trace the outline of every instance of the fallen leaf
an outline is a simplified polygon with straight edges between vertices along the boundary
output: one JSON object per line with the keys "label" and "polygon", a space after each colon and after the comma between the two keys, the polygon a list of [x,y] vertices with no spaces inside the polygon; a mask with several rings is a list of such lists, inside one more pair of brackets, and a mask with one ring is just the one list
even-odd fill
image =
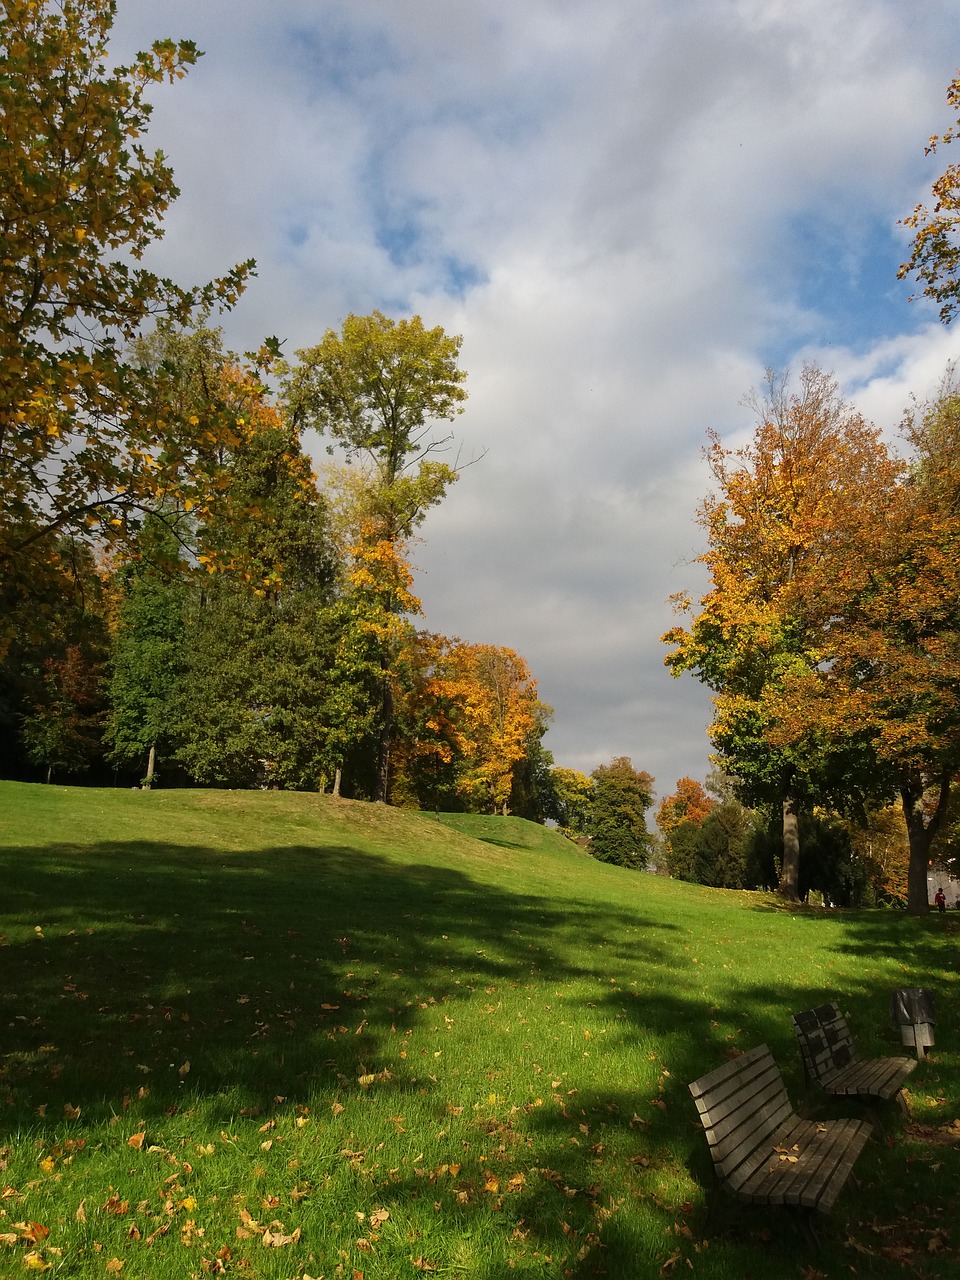
{"label": "fallen leaf", "polygon": [[390,1217],[389,1209],[381,1208],[375,1208],[370,1216],[370,1221],[371,1229],[375,1231],[379,1229]]}
{"label": "fallen leaf", "polygon": [[131,1148],[138,1151],[142,1149],[146,1136],[145,1132],[139,1132],[128,1138],[127,1145]]}
{"label": "fallen leaf", "polygon": [[182,1079],[188,1074],[191,1068],[189,1060],[186,1060],[178,1070],[178,1074]]}
{"label": "fallen leaf", "polygon": [[78,1107],[74,1107],[71,1103],[66,1103],[63,1108],[64,1114],[67,1119],[79,1119],[82,1110]]}
{"label": "fallen leaf", "polygon": [[31,1251],[24,1255],[23,1264],[28,1270],[42,1272],[51,1268],[52,1264],[44,1259],[41,1254],[35,1251]]}

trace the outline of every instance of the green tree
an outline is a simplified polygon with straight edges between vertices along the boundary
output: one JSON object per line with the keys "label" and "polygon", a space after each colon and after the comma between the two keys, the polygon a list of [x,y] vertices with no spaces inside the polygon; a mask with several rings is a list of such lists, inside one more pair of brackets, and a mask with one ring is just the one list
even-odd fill
{"label": "green tree", "polygon": [[591,775],[593,786],[590,800],[589,851],[597,860],[642,870],[647,864],[650,846],[650,836],[646,826],[645,812],[652,805],[654,780],[648,772],[635,770],[630,757],[616,757],[607,765],[598,766]]}
{"label": "green tree", "polygon": [[593,789],[593,780],[582,772],[563,766],[555,766],[550,773],[552,804],[547,816],[554,819],[569,838],[585,834],[589,826],[590,814],[590,800]]}
{"label": "green tree", "polygon": [[13,636],[8,620],[18,601],[30,599],[60,536],[118,538],[130,513],[155,506],[160,492],[180,487],[200,500],[207,487],[186,476],[180,463],[195,443],[196,430],[171,437],[170,423],[150,412],[123,351],[150,317],[162,312],[184,322],[197,310],[235,302],[254,264],[246,263],[204,288],[184,289],[137,265],[148,245],[160,236],[162,216],[178,193],[162,153],[148,154],[141,142],[152,111],[144,95],[155,84],[180,78],[199,55],[191,42],[158,41],[129,66],[106,69],[106,51],[115,12],[114,0],[5,0],[0,16],[0,414],[0,569],[4,623],[0,627],[0,653]]}
{"label": "green tree", "polygon": [[235,786],[263,785],[315,789],[324,784],[327,766],[322,710],[332,662],[330,629],[322,617],[332,598],[333,567],[322,504],[295,428],[266,401],[262,388],[236,367],[223,372],[223,390],[234,407],[235,437],[224,458],[232,473],[231,485],[216,509],[216,520],[197,528],[197,561],[208,573],[203,587],[194,589],[188,615],[184,674],[178,701],[176,757],[197,781]]}
{"label": "green tree", "polygon": [[154,783],[158,753],[162,757],[172,752],[175,729],[174,709],[184,668],[185,612],[188,590],[185,567],[180,557],[180,543],[174,533],[175,516],[162,517],[147,516],[137,544],[137,552],[122,564],[116,576],[121,596],[110,664],[105,740],[112,759],[121,764],[140,764],[145,788],[150,789]]}
{"label": "green tree", "polygon": [[737,889],[755,887],[751,881],[750,844],[756,825],[754,815],[735,800],[728,800],[712,808],[702,819],[686,818],[668,829],[666,836],[667,869],[674,878],[715,887]]}

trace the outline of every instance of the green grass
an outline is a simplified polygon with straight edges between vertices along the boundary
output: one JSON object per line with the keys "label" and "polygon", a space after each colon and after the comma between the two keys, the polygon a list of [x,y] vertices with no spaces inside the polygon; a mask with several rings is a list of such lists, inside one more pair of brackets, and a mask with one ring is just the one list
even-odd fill
{"label": "green grass", "polygon": [[[414,815],[370,805],[288,793],[110,791],[0,784],[0,1273],[169,1280],[198,1276],[388,1280],[420,1276],[637,1277],[693,1273],[704,1278],[954,1275],[959,1261],[958,1183],[957,923],[952,916],[915,920],[898,913],[786,911],[765,895],[713,891],[598,865],[554,833],[516,819]],[[766,1040],[799,1104],[803,1081],[788,1014],[830,998],[840,1001],[866,1054],[900,1051],[887,1007],[895,986],[931,986],[938,996],[937,1048],[912,1077],[913,1124],[888,1111],[884,1140],[870,1143],[832,1215],[823,1221],[824,1252],[809,1258],[785,1216],[729,1206],[715,1235],[699,1240],[712,1169],[685,1085],[738,1050]]]}

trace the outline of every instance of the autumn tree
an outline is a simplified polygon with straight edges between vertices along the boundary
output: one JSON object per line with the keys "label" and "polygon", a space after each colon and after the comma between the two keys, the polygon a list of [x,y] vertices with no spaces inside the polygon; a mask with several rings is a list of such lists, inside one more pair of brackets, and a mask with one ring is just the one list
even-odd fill
{"label": "autumn tree", "polygon": [[[56,535],[118,537],[130,512],[155,504],[159,490],[180,483],[178,460],[191,449],[196,432],[172,433],[166,419],[147,413],[124,350],[150,317],[163,313],[184,323],[197,310],[235,302],[253,265],[246,262],[212,285],[186,290],[138,265],[149,244],[160,236],[162,216],[178,193],[163,153],[148,154],[142,141],[152,110],[145,96],[154,85],[181,78],[199,55],[192,42],[159,41],[129,65],[107,70],[106,51],[115,12],[114,0],[5,0],[0,17],[0,424],[0,569],[5,619],[18,600],[29,598],[46,562],[56,555]],[[0,634],[1,645],[10,643],[9,625]]]}
{"label": "autumn tree", "polygon": [[463,642],[420,632],[408,654],[412,667],[411,696],[405,714],[411,718],[399,747],[401,776],[423,803],[438,803],[443,796],[470,810],[506,814],[518,784],[518,774],[530,758],[532,739],[538,742],[548,725],[551,709],[539,701],[536,683],[525,660],[510,648]]}
{"label": "autumn tree", "polygon": [[[284,394],[288,415],[299,428],[312,427],[327,438],[331,452],[340,448],[349,464],[359,469],[362,480],[354,489],[357,524],[371,548],[392,546],[392,562],[407,561],[410,538],[457,477],[457,469],[435,457],[450,447],[453,434],[437,427],[463,411],[465,374],[457,365],[462,338],[445,334],[441,327],[427,329],[419,316],[395,321],[376,311],[369,316],[348,315],[339,333],[329,329],[318,345],[296,351],[296,363],[286,367]],[[382,703],[380,716],[379,797],[386,801],[390,787],[390,748],[393,731],[393,670],[400,650],[387,646],[382,652]],[[392,609],[390,591],[383,592],[384,610]],[[376,562],[368,555],[368,568]]]}
{"label": "autumn tree", "polygon": [[676,790],[673,794],[662,799],[657,809],[655,819],[658,828],[665,837],[681,823],[688,821],[700,825],[710,812],[717,805],[717,801],[707,794],[702,784],[688,777],[684,777],[678,780]]}
{"label": "autumn tree", "polygon": [[[902,224],[915,232],[910,257],[898,270],[899,279],[914,273],[922,283],[924,293],[939,305],[941,321],[949,324],[960,305],[960,163],[949,163],[932,185],[933,204],[929,209],[924,205],[917,205],[912,214],[902,220]],[[931,137],[925,149],[928,157],[960,137],[960,121],[942,134]],[[947,103],[954,112],[960,114],[960,72],[947,88]]]}
{"label": "autumn tree", "polygon": [[607,765],[598,766],[591,774],[593,784],[590,797],[589,852],[598,860],[636,869],[643,869],[648,861],[650,842],[645,815],[653,802],[654,779],[649,773],[635,769],[629,757],[616,757]]}
{"label": "autumn tree", "polygon": [[699,518],[708,535],[708,549],[700,559],[710,570],[711,585],[697,612],[689,599],[678,600],[679,609],[692,615],[688,628],[674,627],[663,639],[674,647],[666,662],[675,675],[690,670],[717,693],[711,738],[726,771],[737,778],[742,799],[753,805],[777,803],[783,814],[783,848],[780,893],[796,900],[799,882],[799,812],[802,804],[825,800],[846,808],[866,791],[891,786],[891,778],[877,767],[870,725],[846,726],[843,733],[830,732],[830,719],[811,714],[810,690],[818,686],[819,672],[835,658],[838,600],[859,587],[884,526],[897,471],[874,428],[841,400],[835,380],[810,364],[801,372],[798,392],[789,394],[785,380],[769,374],[765,395],[749,401],[758,413],[753,442],[732,452],[713,434],[707,454],[719,492],[705,499]]}
{"label": "autumn tree", "polygon": [[933,400],[913,406],[904,419],[903,433],[913,455],[905,481],[888,494],[885,523],[878,533],[867,576],[846,598],[843,626],[836,627],[832,664],[818,675],[822,701],[839,731],[871,725],[876,753],[899,792],[909,840],[908,911],[921,914],[928,910],[927,871],[936,839],[946,821],[953,780],[960,770],[960,389],[949,375]]}
{"label": "autumn tree", "polygon": [[100,693],[100,669],[89,662],[79,645],[70,645],[62,658],[48,658],[45,663],[41,694],[33,708],[24,718],[22,734],[27,758],[45,767],[47,783],[55,771],[74,775],[86,771],[100,751],[102,704]]}

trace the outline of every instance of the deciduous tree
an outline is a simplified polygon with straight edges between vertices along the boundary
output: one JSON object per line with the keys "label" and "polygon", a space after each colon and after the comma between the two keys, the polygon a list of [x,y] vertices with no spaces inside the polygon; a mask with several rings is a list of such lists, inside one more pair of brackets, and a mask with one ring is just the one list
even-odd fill
{"label": "deciduous tree", "polygon": [[828,799],[847,806],[866,790],[885,784],[872,753],[871,727],[832,735],[829,720],[801,713],[799,692],[818,685],[818,672],[835,657],[837,603],[859,588],[884,525],[897,471],[875,429],[840,399],[835,380],[810,364],[801,373],[798,392],[789,395],[785,380],[769,375],[765,397],[751,401],[759,415],[752,443],[732,452],[714,435],[707,453],[720,493],[705,500],[699,516],[708,536],[708,549],[700,559],[710,568],[711,586],[696,613],[689,599],[678,600],[679,610],[694,614],[688,629],[676,627],[663,638],[675,648],[666,660],[675,675],[690,670],[717,692],[711,736],[727,771],[738,778],[740,792],[747,803],[782,805],[784,848],[780,892],[795,900],[799,881],[798,813],[802,803]]}
{"label": "deciduous tree", "polygon": [[616,757],[607,765],[598,766],[591,775],[593,785],[591,794],[589,827],[590,839],[589,852],[599,860],[641,870],[646,866],[649,854],[650,838],[645,819],[646,810],[652,805],[654,780],[648,772],[635,770],[630,757]]}
{"label": "deciduous tree", "polygon": [[[899,279],[914,273],[923,284],[923,292],[940,306],[940,319],[947,324],[953,319],[960,304],[960,163],[950,163],[932,185],[933,204],[929,209],[924,205],[917,205],[912,214],[903,219],[903,224],[915,232],[910,258],[899,268]],[[931,137],[925,149],[926,154],[931,155],[960,137],[960,123],[947,129],[943,134]],[[947,103],[954,111],[960,114],[960,72],[947,88]]]}
{"label": "deciduous tree", "polygon": [[[456,469],[432,456],[450,447],[452,434],[433,435],[437,423],[450,421],[463,410],[465,373],[457,367],[461,338],[446,335],[441,327],[426,330],[419,315],[397,322],[376,311],[369,316],[348,315],[339,334],[329,329],[317,346],[296,351],[297,363],[286,367],[284,394],[288,413],[297,427],[314,427],[344,452],[348,463],[362,467],[362,484],[354,486],[357,520],[371,549],[393,547],[390,555],[382,559],[385,568],[407,560],[409,538],[457,477]],[[385,802],[390,792],[390,750],[393,731],[393,667],[400,651],[385,647],[382,657],[382,705],[380,714],[379,795]],[[365,570],[373,574],[378,559],[368,553]],[[385,611],[392,610],[390,590],[381,596]]]}
{"label": "deciduous tree", "polygon": [[98,535],[110,539],[122,534],[127,513],[156,503],[159,490],[181,480],[176,462],[191,448],[197,431],[177,433],[166,419],[149,412],[124,350],[150,317],[163,313],[183,323],[197,310],[235,302],[253,265],[247,262],[204,288],[184,289],[138,265],[148,245],[161,234],[161,218],[178,192],[163,153],[149,154],[141,143],[152,111],[145,95],[155,84],[180,78],[199,55],[193,43],[162,40],[128,66],[107,70],[105,53],[116,7],[112,0],[5,0],[0,17],[0,410],[0,563],[6,619],[18,600],[29,598],[44,563],[55,553],[55,534]]}

